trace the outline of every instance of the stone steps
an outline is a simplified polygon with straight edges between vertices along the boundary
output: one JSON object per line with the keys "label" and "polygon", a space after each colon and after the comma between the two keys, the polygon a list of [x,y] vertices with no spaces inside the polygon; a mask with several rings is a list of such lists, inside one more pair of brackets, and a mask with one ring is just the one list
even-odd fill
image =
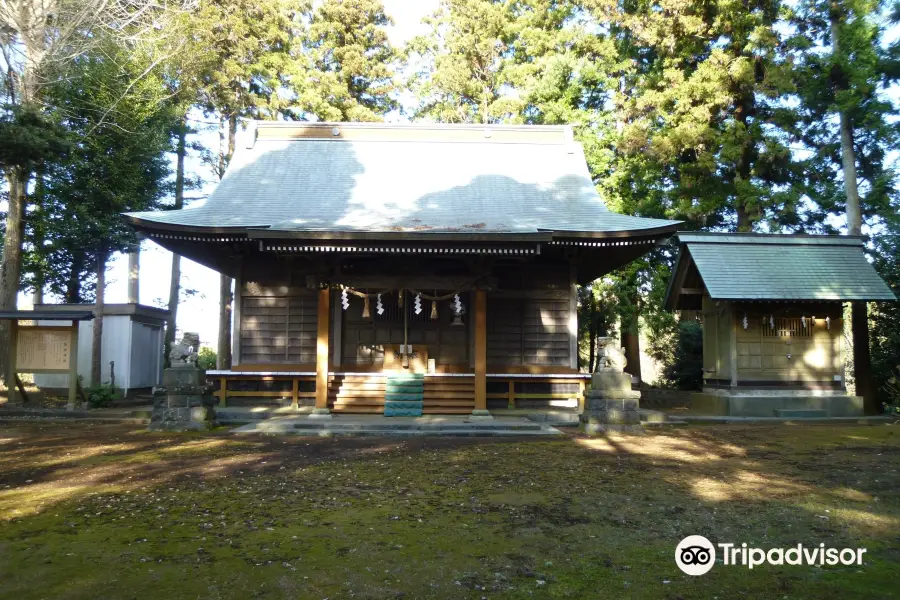
{"label": "stone steps", "polygon": [[774,413],[775,417],[784,418],[822,418],[827,417],[827,411],[820,409],[774,409]]}
{"label": "stone steps", "polygon": [[431,422],[412,419],[395,418],[385,422],[362,418],[354,421],[351,417],[338,417],[347,421],[335,419],[317,421],[300,418],[287,418],[259,422],[236,429],[234,433],[255,433],[308,436],[336,435],[349,436],[398,436],[402,437],[421,436],[528,436],[561,435],[559,431],[546,425],[520,420],[513,422],[470,422],[457,418],[449,422]]}

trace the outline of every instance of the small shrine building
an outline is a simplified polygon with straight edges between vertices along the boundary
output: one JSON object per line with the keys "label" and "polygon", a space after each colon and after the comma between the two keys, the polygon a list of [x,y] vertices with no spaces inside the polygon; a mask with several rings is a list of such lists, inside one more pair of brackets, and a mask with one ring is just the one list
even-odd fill
{"label": "small shrine building", "polygon": [[692,405],[703,413],[733,416],[850,416],[863,414],[862,398],[848,395],[846,387],[843,303],[851,301],[888,301],[897,299],[865,257],[862,238],[853,236],[735,233],[678,233],[679,253],[664,303],[669,310],[697,311],[703,326],[703,394],[693,394]]}

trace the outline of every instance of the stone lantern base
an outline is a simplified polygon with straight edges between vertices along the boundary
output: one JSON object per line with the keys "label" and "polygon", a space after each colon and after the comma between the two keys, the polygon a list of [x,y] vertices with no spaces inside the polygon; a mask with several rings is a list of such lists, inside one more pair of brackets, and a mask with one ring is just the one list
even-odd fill
{"label": "stone lantern base", "polygon": [[580,417],[579,429],[588,436],[609,432],[644,433],[640,421],[639,405],[640,393],[631,389],[631,376],[615,369],[600,369],[592,375],[591,388],[585,395],[584,410]]}
{"label": "stone lantern base", "polygon": [[183,431],[208,430],[216,425],[214,407],[215,399],[207,393],[204,370],[189,365],[165,369],[163,376],[163,388],[154,389],[154,404],[149,431]]}

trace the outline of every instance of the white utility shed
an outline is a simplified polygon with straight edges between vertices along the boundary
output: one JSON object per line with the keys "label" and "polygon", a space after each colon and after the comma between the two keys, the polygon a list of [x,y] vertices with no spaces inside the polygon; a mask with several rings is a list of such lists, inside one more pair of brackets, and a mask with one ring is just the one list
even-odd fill
{"label": "white utility shed", "polygon": [[[110,363],[114,363],[115,384],[127,394],[129,390],[158,386],[161,382],[167,310],[139,304],[108,304],[104,305],[101,360],[102,384],[110,384],[113,368]],[[84,386],[92,385],[91,372],[94,321],[81,321],[79,325],[79,335],[77,369]],[[67,375],[35,374],[35,382],[39,387],[62,388],[68,386]],[[38,304],[33,309],[43,311],[95,310],[93,304]],[[39,321],[36,325],[59,326],[61,321]]]}

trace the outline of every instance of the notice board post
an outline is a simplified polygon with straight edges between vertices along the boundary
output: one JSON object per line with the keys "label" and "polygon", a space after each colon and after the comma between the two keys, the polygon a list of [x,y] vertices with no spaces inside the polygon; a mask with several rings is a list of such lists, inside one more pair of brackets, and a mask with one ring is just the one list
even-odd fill
{"label": "notice board post", "polygon": [[[93,313],[84,311],[55,311],[51,312],[33,311],[0,311],[0,319],[10,320],[9,335],[9,363],[7,369],[8,402],[13,405],[17,396],[17,373],[50,374],[68,374],[68,410],[74,410],[78,383],[77,366],[77,357],[79,321],[93,319]],[[20,320],[38,321],[43,320],[70,321],[71,325],[51,326],[19,325]]]}

